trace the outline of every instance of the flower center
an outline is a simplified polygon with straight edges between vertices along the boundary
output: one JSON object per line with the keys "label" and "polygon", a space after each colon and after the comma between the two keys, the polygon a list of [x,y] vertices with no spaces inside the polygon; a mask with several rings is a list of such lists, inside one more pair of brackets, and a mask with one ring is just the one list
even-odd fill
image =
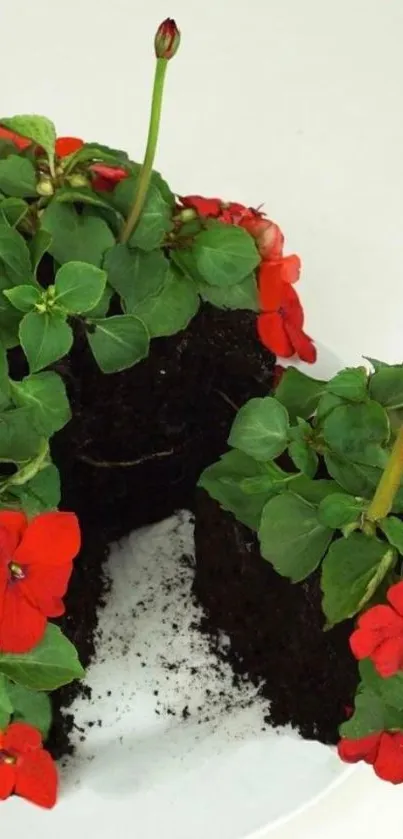
{"label": "flower center", "polygon": [[2,750],[0,750],[0,765],[5,764],[12,765],[16,763],[17,759],[12,755],[6,751]]}
{"label": "flower center", "polygon": [[8,566],[9,571],[11,580],[14,581],[21,580],[25,578],[25,574],[22,568],[18,564],[14,562],[10,562]]}

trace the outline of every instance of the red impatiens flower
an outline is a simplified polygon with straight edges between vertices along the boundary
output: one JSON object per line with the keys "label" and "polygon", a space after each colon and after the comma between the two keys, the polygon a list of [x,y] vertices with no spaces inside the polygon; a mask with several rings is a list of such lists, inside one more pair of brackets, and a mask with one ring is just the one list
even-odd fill
{"label": "red impatiens flower", "polygon": [[403,732],[380,732],[355,740],[342,738],[338,745],[338,753],[340,758],[347,763],[355,763],[362,760],[373,765],[376,775],[383,780],[396,784],[403,783]]}
{"label": "red impatiens flower", "polygon": [[403,582],[399,582],[388,589],[387,598],[391,605],[383,604],[374,606],[361,615],[358,620],[358,627],[352,634],[350,638],[350,644],[352,652],[358,660],[369,657],[372,661],[380,676],[386,678],[403,669]]}
{"label": "red impatiens flower", "polygon": [[118,183],[129,175],[128,171],[122,168],[106,166],[106,165],[95,163],[90,168],[94,176],[92,181],[92,185],[95,190],[99,192],[112,191]]}
{"label": "red impatiens flower", "polygon": [[257,328],[260,339],[265,346],[277,355],[287,358],[297,354],[303,361],[314,363],[316,359],[316,349],[312,341],[303,331],[304,317],[302,306],[296,293],[289,282],[284,282],[278,277],[273,277],[269,263],[263,262],[259,271],[259,288],[260,302],[263,313],[258,316],[257,323]]}
{"label": "red impatiens flower", "polygon": [[29,522],[22,512],[0,511],[0,650],[9,653],[24,653],[38,644],[44,634],[48,617],[58,617],[64,613],[63,599],[72,570],[72,561],[80,549],[80,532],[77,518],[73,513],[59,512],[49,512],[38,515]]}
{"label": "red impatiens flower", "polygon": [[26,723],[12,723],[5,732],[0,732],[0,800],[4,800],[14,793],[42,807],[50,809],[55,805],[57,796],[58,780],[57,770],[51,756],[42,746],[42,739],[39,731]]}
{"label": "red impatiens flower", "polygon": [[218,218],[221,212],[222,207],[222,203],[221,199],[215,198],[205,198],[201,196],[193,195],[195,196],[189,196],[181,197],[181,202],[184,207],[195,210],[202,218],[211,217]]}
{"label": "red impatiens flower", "polygon": [[[85,143],[80,139],[72,137],[61,137],[56,140],[55,149],[56,156],[60,158],[68,156],[81,148]],[[16,145],[18,149],[23,150],[29,147],[34,142],[30,139],[22,136],[13,131],[2,126],[0,126],[0,139],[8,140]]]}

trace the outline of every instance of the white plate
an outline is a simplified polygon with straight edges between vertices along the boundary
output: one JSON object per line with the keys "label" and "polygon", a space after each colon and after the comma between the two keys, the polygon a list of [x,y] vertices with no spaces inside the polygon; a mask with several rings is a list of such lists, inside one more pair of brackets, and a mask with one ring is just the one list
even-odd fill
{"label": "white plate", "polygon": [[[73,708],[78,728],[75,732],[77,755],[62,771],[62,793],[59,805],[49,814],[14,798],[2,806],[2,825],[11,824],[14,836],[30,835],[50,839],[95,833],[98,839],[135,836],[147,839],[241,839],[256,836],[298,813],[342,781],[351,770],[340,762],[332,750],[317,743],[304,741],[289,729],[274,730],[264,724],[265,705],[247,681],[234,688],[229,665],[220,662],[196,627],[202,612],[192,602],[190,593],[193,575],[191,561],[182,560],[193,552],[192,525],[188,513],[182,513],[166,521],[133,534],[111,552],[109,567],[113,586],[101,618],[96,662],[89,669],[87,681],[92,688],[92,700],[78,700]],[[341,367],[337,359],[321,347],[314,375],[327,377]]]}

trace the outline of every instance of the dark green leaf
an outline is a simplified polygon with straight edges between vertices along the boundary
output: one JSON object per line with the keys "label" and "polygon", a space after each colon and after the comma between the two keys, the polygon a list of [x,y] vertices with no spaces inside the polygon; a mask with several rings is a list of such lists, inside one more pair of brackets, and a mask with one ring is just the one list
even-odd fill
{"label": "dark green leaf", "polygon": [[79,313],[90,311],[97,305],[105,289],[107,277],[106,272],[99,268],[87,263],[73,261],[64,264],[57,272],[55,282],[55,302],[69,313]]}
{"label": "dark green leaf", "polygon": [[20,285],[4,291],[3,293],[13,306],[17,310],[25,313],[32,310],[41,298],[41,294],[35,286],[31,285]]}
{"label": "dark green leaf", "polygon": [[29,481],[20,486],[16,485],[11,485],[9,489],[11,495],[19,500],[19,505],[30,518],[48,510],[54,510],[58,507],[61,497],[60,482],[60,478],[58,470],[53,464],[49,464]]}
{"label": "dark green leaf", "polygon": [[55,193],[55,198],[54,200],[60,203],[87,204],[87,205],[105,208],[106,210],[116,212],[111,203],[88,187],[77,187],[65,186],[58,189]]}
{"label": "dark green leaf", "polygon": [[323,426],[323,434],[325,441],[333,453],[352,461],[376,466],[380,465],[379,458],[379,448],[388,442],[390,431],[389,421],[385,410],[377,403],[369,400],[366,404],[347,404],[336,407],[325,420]]}
{"label": "dark green leaf", "polygon": [[169,263],[160,249],[149,253],[139,250],[129,250],[126,245],[118,244],[106,253],[103,267],[107,271],[109,283],[122,299],[126,313],[132,313],[137,305],[143,302],[145,298],[156,294],[161,289],[169,269]]}
{"label": "dark green leaf", "polygon": [[79,149],[62,160],[66,171],[71,171],[78,164],[90,162],[101,162],[118,167],[124,166],[129,163],[127,153],[123,151],[114,149],[95,143],[87,143]]}
{"label": "dark green leaf", "polygon": [[58,627],[49,622],[43,640],[32,651],[22,654],[16,654],[0,653],[0,671],[14,682],[27,688],[37,690],[52,691],[76,679],[82,678],[84,671],[78,659],[77,652]]}
{"label": "dark green leaf", "polygon": [[11,118],[0,119],[0,122],[11,130],[22,136],[30,139],[38,146],[44,149],[48,158],[50,164],[51,170],[53,170],[55,154],[56,133],[54,124],[46,117],[35,115],[17,115]]}
{"label": "dark green leaf", "polygon": [[[255,531],[258,529],[263,508],[271,494],[274,483],[268,474],[265,465],[258,462],[239,451],[233,450],[223,455],[220,460],[205,469],[200,478],[198,485],[207,491],[211,497],[217,501],[223,509],[229,511],[241,522]],[[246,483],[247,479],[264,482],[262,487],[257,486],[255,492],[250,492]]]}
{"label": "dark green leaf", "polygon": [[289,423],[287,411],[277,400],[271,397],[252,399],[243,406],[238,413],[232,426],[228,441],[231,446],[238,449],[260,461],[270,460],[275,458],[287,448]]}
{"label": "dark green leaf", "polygon": [[320,427],[329,414],[337,407],[344,405],[345,401],[340,397],[330,393],[324,392],[320,398],[317,406],[315,418],[315,427]]}
{"label": "dark green leaf", "polygon": [[0,674],[0,730],[4,730],[8,725],[13,708],[8,691],[8,681],[5,676]]}
{"label": "dark green leaf", "polygon": [[359,669],[361,678],[365,686],[372,692],[381,697],[383,703],[402,712],[403,710],[403,673],[399,671],[396,675],[386,678],[384,678],[379,675],[370,659],[365,659],[359,662]]}
{"label": "dark green leaf", "polygon": [[115,244],[114,236],[104,220],[89,213],[85,210],[79,215],[73,205],[60,203],[53,199],[44,212],[41,221],[42,229],[48,232],[52,237],[52,241],[49,247],[49,251],[59,264],[72,261],[87,262],[99,267],[101,266],[105,252]]}
{"label": "dark green leaf", "polygon": [[23,722],[36,728],[41,732],[43,739],[47,738],[50,728],[52,720],[52,708],[49,696],[43,692],[34,691],[12,682],[8,681],[7,688],[7,692],[11,702],[13,710],[13,722]]}
{"label": "dark green leaf", "polygon": [[151,337],[170,336],[184,329],[198,311],[200,300],[194,283],[186,277],[182,276],[170,269],[163,285],[158,293],[144,299],[133,309],[133,313],[145,323]]}
{"label": "dark green leaf", "polygon": [[367,372],[362,366],[358,368],[346,368],[338,373],[331,379],[327,385],[327,391],[343,399],[353,402],[362,402],[366,400],[367,394],[368,377]]}
{"label": "dark green leaf", "polygon": [[[167,204],[155,183],[151,182],[147,193],[147,197],[138,223],[129,240],[129,245],[147,251],[153,250],[161,245],[167,233],[173,228],[172,215],[172,208]],[[120,182],[113,193],[113,203],[122,214],[127,215],[132,205],[138,181],[138,176],[133,176]]]}
{"label": "dark green leaf", "polygon": [[288,448],[288,452],[295,466],[305,475],[311,479],[315,476],[318,466],[319,461],[318,456],[312,447],[306,440],[301,439],[292,441]]}
{"label": "dark green leaf", "polygon": [[340,733],[342,737],[354,739],[360,739],[386,730],[401,729],[403,726],[403,714],[385,705],[381,698],[370,690],[364,685],[361,684],[355,700],[355,711],[352,717],[340,726]]}
{"label": "dark green leaf", "polygon": [[347,538],[340,538],[332,544],[322,565],[322,573],[323,609],[330,626],[354,615],[368,602],[374,594],[379,584],[396,561],[396,554],[388,545],[373,537],[369,537],[362,533],[354,532]]}
{"label": "dark green leaf", "polygon": [[149,334],[143,322],[138,318],[132,315],[121,315],[92,321],[95,331],[87,332],[87,336],[91,349],[100,368],[105,373],[114,373],[132,366],[148,355],[149,349]]}
{"label": "dark green leaf", "polygon": [[325,461],[328,472],[348,493],[365,498],[371,498],[382,474],[380,469],[366,465],[349,461],[332,453],[327,453],[325,456]]}
{"label": "dark green leaf", "polygon": [[219,308],[234,310],[249,310],[259,312],[259,307],[257,285],[255,276],[253,273],[235,285],[225,287],[199,282],[197,286],[199,292],[203,300]]}
{"label": "dark green leaf", "polygon": [[291,367],[285,371],[275,392],[276,399],[286,407],[292,422],[299,417],[306,419],[313,415],[325,386],[325,382],[314,379],[295,368]]}
{"label": "dark green leaf", "polygon": [[403,366],[392,366],[390,367],[384,367],[374,374],[370,379],[369,390],[371,398],[375,400],[388,409],[395,409],[403,407]]}
{"label": "dark green leaf", "polygon": [[403,522],[399,519],[393,516],[388,516],[388,517],[379,522],[379,526],[385,534],[390,544],[396,548],[402,556],[403,554]]}
{"label": "dark green leaf", "polygon": [[37,197],[36,184],[36,175],[34,167],[30,160],[18,155],[13,154],[4,159],[0,159],[0,189],[5,195],[15,197]]}
{"label": "dark green leaf", "polygon": [[0,460],[7,462],[13,462],[17,463],[27,460],[36,454],[40,446],[40,437],[33,424],[32,419],[32,410],[25,408],[16,408],[4,412],[0,414]]}
{"label": "dark green leaf", "polygon": [[319,505],[322,500],[332,494],[339,492],[340,488],[334,481],[323,479],[312,480],[304,475],[298,475],[292,478],[290,484],[290,488],[293,493],[299,496],[315,506]]}
{"label": "dark green leaf", "polygon": [[113,290],[107,283],[99,300],[95,306],[90,310],[82,312],[82,315],[85,316],[89,315],[93,318],[102,318],[107,316],[110,306],[111,301],[113,294]]}
{"label": "dark green leaf", "polygon": [[29,246],[31,257],[32,267],[35,274],[43,256],[47,251],[48,253],[52,240],[51,236],[46,230],[39,229],[31,240]]}
{"label": "dark green leaf", "polygon": [[12,227],[16,227],[26,214],[28,210],[28,204],[23,199],[10,197],[8,198],[3,198],[0,202],[0,213],[8,224]]}
{"label": "dark green leaf", "polygon": [[379,370],[390,366],[385,362],[369,357],[364,356],[365,360],[369,361],[375,372],[378,372]]}
{"label": "dark green leaf", "polygon": [[[8,282],[9,287],[33,282],[30,254],[28,247],[22,236],[16,230],[5,225],[0,225],[0,277],[4,277]],[[3,288],[8,287],[1,284]]]}
{"label": "dark green leaf", "polygon": [[341,528],[359,519],[365,507],[365,502],[361,499],[342,493],[334,493],[322,500],[319,507],[318,516],[322,524],[334,528]]}
{"label": "dark green leaf", "polygon": [[55,372],[44,372],[28,376],[21,381],[12,383],[12,393],[14,402],[18,406],[31,408],[35,427],[39,434],[46,437],[50,437],[62,428],[72,417],[64,383],[60,377]]}
{"label": "dark green leaf", "polygon": [[73,343],[73,332],[63,316],[55,313],[41,313],[33,311],[25,315],[20,323],[19,332],[20,342],[28,360],[31,374],[48,366],[68,353]]}
{"label": "dark green leaf", "polygon": [[316,509],[302,498],[291,492],[287,492],[276,496],[267,502],[263,510],[259,532],[259,539],[262,556],[271,563],[277,572],[283,576],[290,578],[292,582],[299,582],[304,579],[316,569],[325,553],[332,536],[332,530],[323,526],[318,519]]}
{"label": "dark green leaf", "polygon": [[233,226],[210,220],[206,229],[197,235],[190,250],[179,251],[174,254],[175,261],[195,280],[226,288],[237,284],[253,272],[259,263],[260,257],[252,237],[240,227]]}

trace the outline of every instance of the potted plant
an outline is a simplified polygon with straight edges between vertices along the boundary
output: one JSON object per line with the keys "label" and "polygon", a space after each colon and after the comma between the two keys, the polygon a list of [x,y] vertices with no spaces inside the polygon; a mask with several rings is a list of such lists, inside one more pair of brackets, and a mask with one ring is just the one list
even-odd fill
{"label": "potted plant", "polygon": [[265,397],[272,384],[276,354],[315,361],[316,348],[303,330],[303,310],[293,286],[300,274],[300,258],[283,254],[284,240],[280,229],[259,210],[198,196],[178,197],[153,166],[157,143],[165,74],[181,38],[174,20],[163,21],[155,37],[156,69],[147,147],[142,165],[131,161],[125,152],[74,138],[56,138],[55,126],[44,116],[18,116],[0,120],[0,570],[0,799],[15,793],[47,808],[56,801],[57,775],[54,760],[68,749],[68,721],[59,710],[76,696],[78,681],[94,650],[97,609],[104,592],[102,566],[110,541],[138,526],[161,518],[182,506],[193,507],[198,475],[222,453],[235,409],[252,397]]}

